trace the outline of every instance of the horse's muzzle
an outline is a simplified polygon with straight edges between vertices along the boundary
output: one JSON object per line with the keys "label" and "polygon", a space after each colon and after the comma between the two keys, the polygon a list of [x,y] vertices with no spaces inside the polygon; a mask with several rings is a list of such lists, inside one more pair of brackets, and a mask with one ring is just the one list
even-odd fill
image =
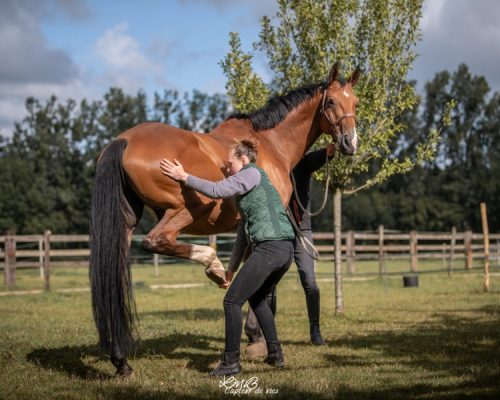
{"label": "horse's muzzle", "polygon": [[342,135],[340,142],[340,150],[342,154],[347,155],[351,155],[351,156],[355,154],[357,147],[357,140],[353,139],[352,136],[348,135]]}

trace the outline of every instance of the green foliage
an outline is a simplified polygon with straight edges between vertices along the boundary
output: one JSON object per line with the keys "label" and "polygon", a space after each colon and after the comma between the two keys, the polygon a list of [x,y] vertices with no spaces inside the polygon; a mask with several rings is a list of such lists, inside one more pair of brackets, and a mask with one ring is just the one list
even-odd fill
{"label": "green foliage", "polygon": [[[11,138],[0,137],[0,232],[13,228],[19,233],[40,233],[48,229],[56,233],[80,233],[88,231],[88,219],[96,159],[106,144],[118,134],[142,122],[153,120],[174,124],[189,130],[209,131],[223,120],[228,110],[228,102],[222,94],[210,96],[198,91],[182,96],[173,91],[165,91],[162,97],[155,93],[152,110],[148,110],[146,95],[141,91],[134,95],[128,95],[118,88],[111,88],[100,101],[89,102],[84,99],[78,106],[73,99],[61,104],[54,95],[44,103],[29,97],[26,102],[26,117],[16,125]],[[144,221],[142,228],[146,230],[152,221]]]}
{"label": "green foliage", "polygon": [[[460,230],[472,229],[478,233],[482,230],[478,203],[487,202],[490,231],[500,230],[500,207],[497,200],[500,194],[500,145],[500,132],[498,128],[500,121],[500,93],[488,94],[489,88],[484,77],[472,75],[466,65],[460,65],[455,72],[444,71],[436,74],[434,78],[425,85],[425,94],[422,101],[421,112],[413,111],[406,113],[401,117],[407,127],[394,150],[400,159],[413,157],[421,151],[419,146],[426,145],[427,137],[441,129],[439,145],[433,148],[437,156],[431,161],[427,161],[408,175],[393,177],[380,185],[377,192],[361,193],[344,204],[347,227],[357,229],[374,229],[380,223],[391,229],[412,229],[449,231],[453,225]],[[371,217],[364,220],[360,216],[360,208],[373,210],[378,216],[378,222]]]}
{"label": "green foliage", "polygon": [[269,92],[262,80],[253,71],[251,67],[251,62],[252,58],[251,54],[245,53],[241,50],[241,42],[238,33],[230,32],[230,42],[229,42],[231,50],[220,64],[225,74],[228,78],[226,85],[227,92],[232,101],[234,109],[240,112],[248,112],[260,107],[267,99]]}
{"label": "green foliage", "polygon": [[[393,156],[394,145],[406,127],[398,119],[404,112],[416,106],[418,99],[413,85],[407,83],[407,74],[416,56],[414,47],[420,36],[418,25],[421,17],[422,0],[416,0],[322,0],[318,1],[278,0],[279,9],[274,18],[263,17],[261,21],[261,32],[254,48],[264,54],[272,74],[271,82],[266,87],[251,68],[252,54],[242,52],[237,34],[232,33],[230,37],[230,50],[223,63],[223,69],[227,77],[228,93],[236,110],[249,111],[263,104],[269,93],[278,94],[301,85],[325,80],[331,64],[340,60],[345,73],[350,73],[356,65],[361,67],[363,74],[355,90],[360,100],[357,110],[357,128],[360,139],[358,154],[353,157],[338,157],[331,163],[332,181],[334,186],[351,192],[380,183],[395,174],[408,172],[416,165],[432,159],[439,139],[439,131],[430,131],[423,144],[417,148],[415,156],[401,159]],[[355,178],[367,173],[374,164],[380,168],[364,182],[358,183],[358,188],[353,187]],[[323,146],[329,139],[324,136],[317,142],[317,146]],[[324,173],[318,173],[316,178],[323,179]]]}
{"label": "green foliage", "polygon": [[169,89],[164,91],[162,95],[154,93],[154,104],[152,112],[152,120],[176,126],[183,129],[202,132],[208,132],[223,121],[228,111],[229,106],[226,96],[220,94],[208,95],[197,90],[193,90],[192,94],[186,93],[181,97],[178,91]]}

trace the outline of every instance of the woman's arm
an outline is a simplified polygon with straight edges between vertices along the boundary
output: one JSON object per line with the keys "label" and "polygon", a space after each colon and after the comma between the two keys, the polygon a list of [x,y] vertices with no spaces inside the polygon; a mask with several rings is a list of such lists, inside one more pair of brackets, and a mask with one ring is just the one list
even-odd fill
{"label": "woman's arm", "polygon": [[238,269],[243,259],[248,246],[248,243],[244,229],[244,221],[240,221],[237,229],[237,233],[236,240],[234,244],[230,260],[228,266],[228,271],[235,273]]}
{"label": "woman's arm", "polygon": [[246,253],[249,248],[247,239],[246,234],[244,230],[244,221],[240,221],[237,229],[237,233],[236,240],[234,244],[231,256],[226,273],[226,282],[219,287],[227,289],[231,283],[235,274],[239,267],[246,254]]}
{"label": "woman's arm", "polygon": [[260,183],[260,172],[254,168],[248,168],[250,169],[243,170],[225,179],[214,182],[189,175],[186,181],[186,186],[194,189],[210,198],[226,198],[244,194],[251,190]]}
{"label": "woman's arm", "polygon": [[180,163],[176,159],[173,163],[167,160],[161,160],[160,167],[163,174],[175,180],[185,182],[187,186],[211,198],[224,198],[231,197],[247,193],[260,183],[261,176],[259,171],[254,168],[249,168],[241,171],[225,179],[215,182],[203,179],[187,174]]}
{"label": "woman's arm", "polygon": [[321,168],[327,161],[327,156],[329,162],[335,154],[335,144],[328,144],[325,148],[307,153],[299,162],[295,168],[299,169],[303,169],[306,173],[311,174]]}

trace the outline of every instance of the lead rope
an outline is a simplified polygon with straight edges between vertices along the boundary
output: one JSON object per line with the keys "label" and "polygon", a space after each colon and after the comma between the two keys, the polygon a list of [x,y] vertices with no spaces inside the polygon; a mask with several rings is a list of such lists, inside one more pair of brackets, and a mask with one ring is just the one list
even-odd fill
{"label": "lead rope", "polygon": [[[307,254],[315,260],[319,260],[319,252],[309,240],[304,235],[296,223],[291,211],[289,207],[286,210],[289,219],[295,231],[296,238],[298,238]],[[312,251],[309,250],[312,249]]]}
{"label": "lead rope", "polygon": [[327,176],[324,193],[324,198],[322,204],[318,210],[314,212],[308,212],[302,204],[298,196],[296,186],[296,182],[292,171],[290,174],[293,187],[294,196],[298,204],[302,211],[310,216],[315,216],[321,213],[325,208],[328,196],[328,187],[330,179],[330,170],[328,167],[328,155],[326,155]]}
{"label": "lead rope", "polygon": [[[307,254],[315,260],[319,260],[319,253],[312,242],[302,233],[296,222],[292,212],[288,206],[287,211],[288,216],[298,238]],[[315,216],[322,212],[326,204],[328,196],[328,186],[330,178],[330,171],[328,167],[328,156],[326,153],[327,176],[325,187],[324,196],[323,202],[319,210],[313,213],[309,212],[302,204],[298,196],[296,186],[296,182],[292,171],[290,174],[295,198],[299,206],[303,212],[311,216]]]}

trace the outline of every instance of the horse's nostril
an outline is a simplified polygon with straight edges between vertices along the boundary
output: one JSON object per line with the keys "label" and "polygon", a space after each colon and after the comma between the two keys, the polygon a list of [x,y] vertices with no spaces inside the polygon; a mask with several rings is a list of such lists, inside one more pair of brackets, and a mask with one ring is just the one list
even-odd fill
{"label": "horse's nostril", "polygon": [[351,149],[351,143],[348,136],[346,135],[345,134],[342,138],[342,145],[347,151],[347,149]]}
{"label": "horse's nostril", "polygon": [[355,140],[351,140],[348,135],[343,135],[341,139],[340,148],[341,152],[346,155],[352,155],[355,153],[356,147],[354,143],[352,142]]}

